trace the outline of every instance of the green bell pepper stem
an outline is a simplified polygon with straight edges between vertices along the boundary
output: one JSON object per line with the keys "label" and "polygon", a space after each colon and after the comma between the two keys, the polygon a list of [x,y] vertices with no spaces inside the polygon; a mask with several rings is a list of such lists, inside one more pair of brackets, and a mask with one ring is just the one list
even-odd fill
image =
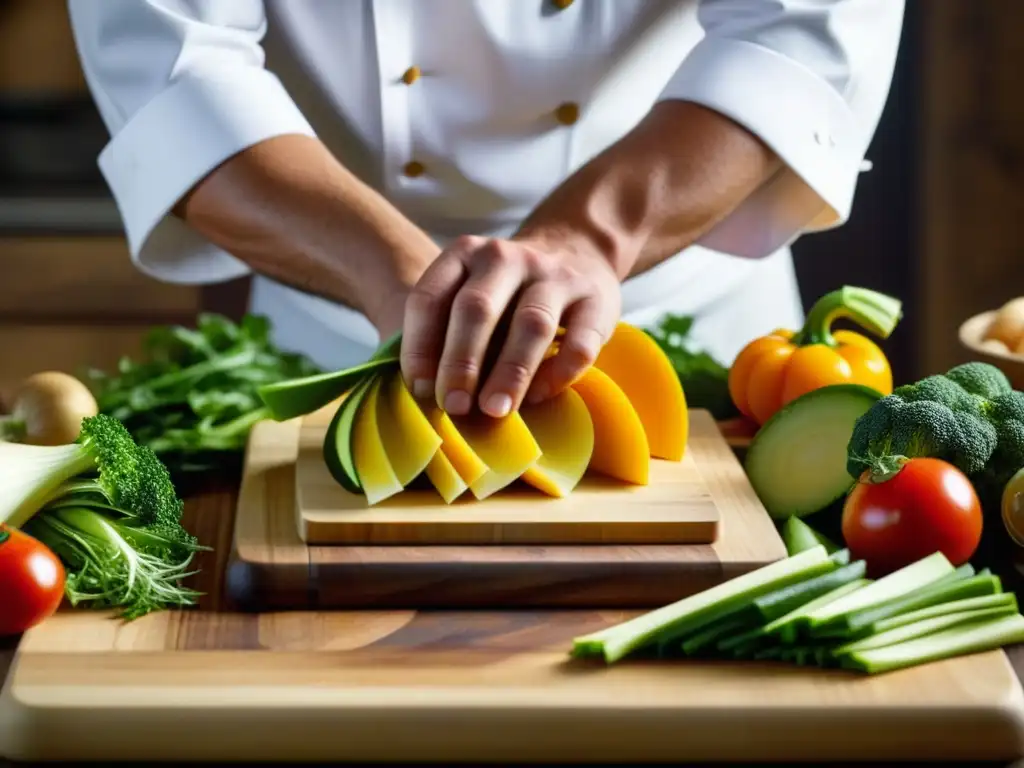
{"label": "green bell pepper stem", "polygon": [[896,298],[865,288],[845,286],[821,297],[811,309],[801,330],[793,339],[793,343],[799,346],[818,344],[836,347],[837,343],[832,333],[832,325],[837,319],[844,318],[851,320],[873,334],[882,338],[888,338],[902,317],[902,302]]}

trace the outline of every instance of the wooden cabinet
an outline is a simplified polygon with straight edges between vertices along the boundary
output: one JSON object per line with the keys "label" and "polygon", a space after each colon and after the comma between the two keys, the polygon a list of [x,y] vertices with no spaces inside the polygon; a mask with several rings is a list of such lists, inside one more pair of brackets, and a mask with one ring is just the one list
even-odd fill
{"label": "wooden cabinet", "polygon": [[175,321],[193,316],[200,308],[201,296],[199,288],[162,283],[140,272],[132,263],[123,237],[29,237],[0,239],[0,322],[18,321],[120,324],[139,321],[146,322]]}
{"label": "wooden cabinet", "polygon": [[0,94],[11,96],[21,95],[36,98],[42,95],[62,95],[86,94],[86,85],[78,59],[68,16],[66,0],[1,0],[0,5]]}
{"label": "wooden cabinet", "polygon": [[966,318],[1024,294],[1024,102],[1021,98],[1021,74],[1024,70],[1024,3],[1019,0],[986,0],[972,3],[961,0],[910,1],[920,7],[921,71],[918,106],[921,143],[918,156],[916,233],[918,242],[916,270],[919,280],[919,303],[909,309],[919,316],[918,342],[921,367],[929,372],[943,370],[964,357],[957,341],[957,328]]}
{"label": "wooden cabinet", "polygon": [[245,308],[247,283],[239,281],[209,288],[162,283],[138,271],[131,262],[122,236],[88,237],[0,237],[0,397],[27,374],[46,369],[78,373],[85,367],[113,368],[123,354],[138,354],[144,334],[154,325],[173,323],[192,324],[199,311],[218,311],[237,318]]}

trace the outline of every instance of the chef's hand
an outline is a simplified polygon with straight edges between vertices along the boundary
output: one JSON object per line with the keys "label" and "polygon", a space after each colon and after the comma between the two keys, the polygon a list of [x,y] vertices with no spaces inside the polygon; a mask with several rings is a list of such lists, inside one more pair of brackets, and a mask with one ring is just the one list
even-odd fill
{"label": "chef's hand", "polygon": [[[606,258],[595,249],[526,239],[499,240],[465,236],[443,251],[419,279],[405,303],[401,364],[404,377],[418,398],[434,395],[439,406],[452,415],[464,415],[472,409],[475,397],[481,411],[491,416],[502,417],[523,403],[543,400],[568,386],[591,365],[618,322],[621,308],[620,280]],[[496,330],[507,322],[507,334],[485,381],[481,381],[484,359]],[[565,331],[555,356],[543,359],[561,326]]]}

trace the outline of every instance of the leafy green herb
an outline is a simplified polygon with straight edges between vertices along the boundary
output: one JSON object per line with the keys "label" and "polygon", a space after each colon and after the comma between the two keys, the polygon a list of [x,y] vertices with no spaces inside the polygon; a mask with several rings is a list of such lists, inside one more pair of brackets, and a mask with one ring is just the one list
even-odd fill
{"label": "leafy green herb", "polygon": [[683,386],[689,407],[708,409],[717,420],[725,420],[739,415],[728,391],[728,369],[704,351],[694,351],[691,347],[689,336],[693,323],[693,317],[669,314],[662,317],[655,328],[647,329],[647,333],[656,341],[671,361]]}
{"label": "leafy green herb", "polygon": [[195,329],[178,326],[155,327],[144,342],[144,360],[122,358],[116,372],[89,371],[86,378],[95,395],[101,412],[122,421],[137,442],[150,448],[169,469],[176,483],[183,483],[209,473],[238,472],[250,427],[269,415],[256,391],[259,386],[320,372],[318,368],[302,356],[283,352],[270,343],[270,322],[262,316],[246,315],[238,325],[222,315],[200,314]]}

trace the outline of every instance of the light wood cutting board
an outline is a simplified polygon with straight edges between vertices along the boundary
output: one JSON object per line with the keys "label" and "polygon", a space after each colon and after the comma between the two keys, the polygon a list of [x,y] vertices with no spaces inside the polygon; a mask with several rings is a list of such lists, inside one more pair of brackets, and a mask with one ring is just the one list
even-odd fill
{"label": "light wood cutting board", "polygon": [[257,617],[159,615],[123,631],[77,617],[54,623],[26,638],[0,701],[0,754],[15,760],[184,760],[520,762],[779,761],[1011,760],[1022,754],[1022,694],[1003,654],[992,653],[872,679],[767,666],[626,664],[609,669],[567,665],[563,652],[572,635],[602,626],[617,617],[598,614],[427,614],[386,612],[351,614],[270,614]]}
{"label": "light wood cutting board", "polygon": [[[592,544],[535,546],[520,544],[408,546],[390,544],[305,546],[296,530],[295,470],[300,441],[299,421],[258,424],[250,437],[248,481],[261,486],[260,505],[239,504],[233,563],[229,570],[228,589],[236,606],[248,609],[370,607],[376,608],[655,607],[784,557],[785,546],[707,411],[692,411],[688,472],[695,471],[707,501],[720,514],[719,535],[713,544],[656,544],[636,545]],[[301,429],[307,450],[315,450],[321,436],[309,427]],[[253,471],[255,466],[273,465],[269,471]]]}
{"label": "light wood cutting board", "polygon": [[[296,473],[299,536],[309,544],[402,544],[407,545],[508,544],[537,545],[574,544],[707,544],[718,538],[721,515],[702,471],[708,467],[733,485],[749,485],[741,466],[729,451],[708,452],[704,449],[710,440],[727,445],[709,413],[691,411],[689,446],[681,463],[652,459],[648,486],[633,486],[589,472],[571,494],[559,500],[519,481],[480,502],[469,491],[449,506],[433,489],[407,490],[370,508],[364,496],[346,491],[329,473],[322,454],[324,435],[336,406],[329,407],[303,419]],[[751,491],[746,502],[761,506]]]}
{"label": "light wood cutting board", "polygon": [[[626,663],[610,668],[567,662],[570,639],[629,617],[616,611],[308,612],[241,614],[219,611],[226,544],[230,539],[229,495],[187,506],[187,525],[218,552],[204,557],[196,588],[208,593],[201,610],[155,614],[128,625],[85,611],[63,613],[25,635],[0,698],[0,755],[16,760],[181,760],[509,762],[776,761],[1012,760],[1024,753],[1024,696],[1003,652],[993,652],[872,678],[763,664]],[[266,474],[292,467],[287,452],[252,457],[239,504],[244,507],[265,507]]]}

